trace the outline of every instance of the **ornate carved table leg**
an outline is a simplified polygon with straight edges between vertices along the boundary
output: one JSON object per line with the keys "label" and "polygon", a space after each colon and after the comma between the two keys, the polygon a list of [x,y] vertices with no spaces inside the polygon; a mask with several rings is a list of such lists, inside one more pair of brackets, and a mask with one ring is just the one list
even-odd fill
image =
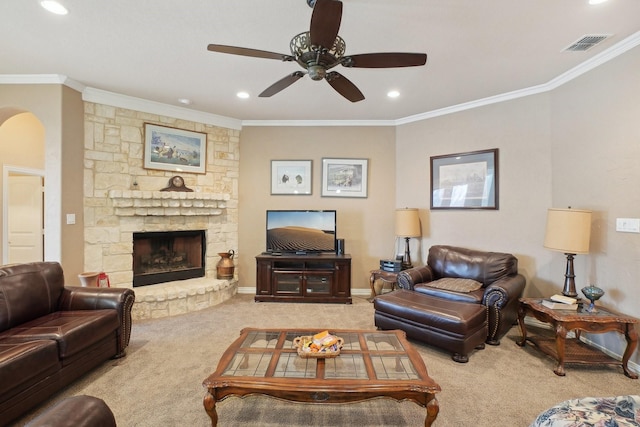
{"label": "ornate carved table leg", "polygon": [[526,345],[526,340],[527,334],[525,321],[526,310],[521,303],[518,309],[518,324],[521,334],[521,339],[516,341],[516,345],[523,347]]}
{"label": "ornate carved table leg", "polygon": [[371,294],[369,299],[372,303],[374,297],[376,296],[375,288],[375,284],[376,276],[375,272],[371,272],[369,281],[370,281]]}
{"label": "ornate carved table leg", "polygon": [[216,400],[214,396],[208,392],[207,393],[204,398],[203,402],[205,409],[211,420],[211,427],[217,427],[218,417],[217,412],[215,407],[216,403]]}
{"label": "ornate carved table leg", "polygon": [[426,408],[427,414],[425,420],[425,427],[430,427],[436,419],[439,412],[439,403],[435,395],[427,404]]}
{"label": "ornate carved table leg", "polygon": [[556,326],[556,348],[558,363],[557,367],[554,369],[554,373],[559,376],[565,376],[564,364],[565,354],[565,347],[567,331],[565,327],[561,323]]}
{"label": "ornate carved table leg", "polygon": [[624,372],[626,376],[632,379],[637,379],[638,375],[630,371],[627,366],[628,361],[631,355],[637,347],[638,341],[638,336],[633,324],[626,324],[626,330],[625,337],[627,342],[627,346],[624,352],[622,359],[622,365]]}

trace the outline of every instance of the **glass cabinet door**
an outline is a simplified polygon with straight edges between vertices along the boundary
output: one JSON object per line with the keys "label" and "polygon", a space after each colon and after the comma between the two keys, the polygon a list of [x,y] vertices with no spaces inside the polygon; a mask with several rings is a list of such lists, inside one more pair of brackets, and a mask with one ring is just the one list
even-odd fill
{"label": "glass cabinet door", "polygon": [[274,272],[273,276],[273,280],[274,288],[276,294],[285,295],[302,295],[302,285],[303,277],[301,273]]}
{"label": "glass cabinet door", "polygon": [[332,273],[322,273],[307,273],[305,283],[305,294],[310,296],[314,295],[325,294],[330,295],[331,293]]}

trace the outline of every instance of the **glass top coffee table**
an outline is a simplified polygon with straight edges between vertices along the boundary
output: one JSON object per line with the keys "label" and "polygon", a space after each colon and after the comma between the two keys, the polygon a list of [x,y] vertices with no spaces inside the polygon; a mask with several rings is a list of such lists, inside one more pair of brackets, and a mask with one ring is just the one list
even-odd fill
{"label": "glass top coffee table", "polygon": [[382,397],[399,400],[410,400],[426,408],[425,427],[431,426],[439,411],[438,402],[435,395],[442,389],[428,374],[422,358],[407,341],[403,331],[370,331],[335,329],[328,332],[345,340],[339,356],[331,358],[303,358],[298,355],[294,342],[295,337],[312,335],[320,331],[308,329],[263,329],[247,328],[242,330],[240,336],[222,355],[216,371],[203,381],[203,385],[207,390],[203,403],[214,427],[217,423],[216,403],[230,396],[240,397],[251,394],[260,394],[294,402],[316,403],[347,403]]}

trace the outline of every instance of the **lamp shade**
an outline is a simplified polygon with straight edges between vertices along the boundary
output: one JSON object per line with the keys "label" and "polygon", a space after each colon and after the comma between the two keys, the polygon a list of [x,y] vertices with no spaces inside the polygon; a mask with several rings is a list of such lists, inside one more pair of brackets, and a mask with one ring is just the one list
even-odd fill
{"label": "lamp shade", "polygon": [[589,248],[591,227],[591,211],[572,209],[548,209],[546,233],[544,243],[545,248],[569,254],[585,254],[589,252]]}
{"label": "lamp shade", "polygon": [[417,237],[421,235],[418,209],[412,208],[396,209],[395,234],[399,237]]}

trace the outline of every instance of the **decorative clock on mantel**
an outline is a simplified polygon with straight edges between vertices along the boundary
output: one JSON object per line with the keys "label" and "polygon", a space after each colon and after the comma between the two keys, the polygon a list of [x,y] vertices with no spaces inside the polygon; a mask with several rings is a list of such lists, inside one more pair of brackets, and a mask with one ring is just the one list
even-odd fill
{"label": "decorative clock on mantel", "polygon": [[185,186],[184,179],[180,176],[175,176],[171,177],[169,181],[169,186],[160,190],[161,191],[172,191],[189,192],[193,192],[194,190],[189,188]]}

